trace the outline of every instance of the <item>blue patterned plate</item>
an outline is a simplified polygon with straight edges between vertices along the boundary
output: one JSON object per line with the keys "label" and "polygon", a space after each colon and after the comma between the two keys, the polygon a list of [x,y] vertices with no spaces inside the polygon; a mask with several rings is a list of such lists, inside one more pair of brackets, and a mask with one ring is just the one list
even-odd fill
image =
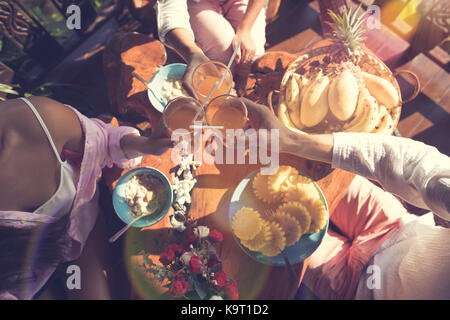
{"label": "blue patterned plate", "polygon": [[[320,198],[325,205],[327,212],[327,222],[324,228],[318,232],[313,234],[305,234],[295,243],[284,250],[288,258],[291,265],[301,262],[312,254],[317,249],[326,233],[328,228],[329,215],[327,203],[322,191],[314,181],[313,183],[320,195]],[[268,208],[268,205],[261,202],[254,194],[251,181],[260,170],[256,170],[243,179],[236,188],[232,196],[229,211],[229,220],[230,226],[233,216],[243,207],[253,208],[261,212]],[[251,251],[241,244],[239,239],[233,234],[233,235],[240,246],[245,253],[255,260],[265,265],[278,266],[285,266],[286,264],[282,254],[281,253],[274,257],[268,257],[259,252]],[[300,175],[306,176],[304,174],[297,170]],[[275,210],[277,208],[271,208]]]}

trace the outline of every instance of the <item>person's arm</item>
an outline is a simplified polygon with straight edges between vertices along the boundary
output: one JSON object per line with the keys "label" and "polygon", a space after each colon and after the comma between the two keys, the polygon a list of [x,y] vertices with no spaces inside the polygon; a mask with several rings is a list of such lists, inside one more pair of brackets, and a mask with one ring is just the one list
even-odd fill
{"label": "person's arm", "polygon": [[450,220],[450,158],[440,152],[434,147],[407,138],[365,133],[334,133],[333,159],[332,163],[333,167],[341,168],[377,181],[382,185],[384,189],[399,196],[413,205],[430,210],[444,219]]}
{"label": "person's arm", "polygon": [[285,151],[310,159],[330,163],[335,168],[339,168],[379,182],[385,190],[397,195],[406,201],[418,207],[429,209],[444,219],[450,220],[450,158],[442,154],[435,148],[420,142],[409,139],[378,134],[362,133],[336,133],[325,135],[302,135],[296,134],[296,138],[292,139]]}
{"label": "person's arm", "polygon": [[333,136],[328,134],[320,135],[315,135],[299,134],[290,130],[280,122],[276,116],[272,113],[268,107],[252,101],[247,98],[241,98],[247,108],[249,121],[251,126],[256,129],[264,128],[271,129],[278,129],[280,138],[279,145],[280,152],[289,153],[313,160],[319,161],[327,163],[331,163],[332,159],[333,145]]}
{"label": "person's arm", "polygon": [[190,18],[187,5],[187,0],[158,0],[155,5],[157,16],[157,22],[159,38],[163,43],[171,47],[171,43],[167,41],[167,34],[171,31],[177,29],[182,29],[186,32],[185,36],[193,42],[195,41],[193,32],[190,23]]}
{"label": "person's arm", "polygon": [[[136,128],[124,127],[115,128],[98,119],[89,119],[82,115],[77,113],[77,111],[54,100],[44,97],[31,97],[29,100],[33,103],[40,113],[51,133],[53,139],[57,145],[61,145],[63,149],[66,149],[76,153],[83,153],[85,144],[85,132],[83,132],[83,125],[80,121],[80,116],[87,123],[95,123],[97,129],[103,130],[105,139],[105,145],[110,144],[110,140],[119,139],[118,147],[126,158],[131,159],[139,157],[146,154],[161,154],[174,144],[169,138],[165,138],[162,133],[162,128],[157,128],[151,137],[140,137]],[[98,136],[101,135],[99,130]]]}
{"label": "person's arm", "polygon": [[165,152],[168,148],[173,147],[173,141],[169,138],[165,137],[160,130],[156,129],[152,136],[148,137],[144,137],[132,134],[126,135],[120,139],[120,144],[121,148],[127,158],[131,159],[134,158],[149,154],[159,155]]}
{"label": "person's arm", "polygon": [[166,43],[172,48],[187,62],[188,62],[197,54],[205,55],[198,45],[194,41],[194,40],[190,34],[186,29],[182,28],[176,28],[169,31],[166,35]]}
{"label": "person's arm", "polygon": [[122,126],[116,127],[106,123],[98,119],[90,119],[80,116],[90,123],[92,128],[97,131],[96,136],[103,136],[95,142],[106,146],[105,150],[106,162],[111,163],[111,161],[117,165],[122,167],[122,162],[126,168],[129,163],[139,163],[142,156],[150,154],[159,155],[163,153],[173,146],[173,141],[169,138],[165,136],[165,128],[162,121],[160,121],[149,137],[140,136],[139,131],[135,128],[127,126]]}
{"label": "person's arm", "polygon": [[186,0],[159,0],[156,4],[159,38],[163,43],[177,52],[184,60],[188,65],[183,77],[183,86],[190,95],[196,97],[191,82],[193,72],[198,65],[209,60],[198,45],[195,42],[195,38],[189,20],[190,19]]}
{"label": "person's arm", "polygon": [[276,128],[280,130],[280,152],[290,153],[305,158],[332,164],[333,168],[340,168],[379,182],[386,191],[396,194],[408,202],[416,206],[428,209],[445,220],[450,220],[450,158],[440,152],[434,147],[410,139],[370,133],[341,133],[317,135],[309,135],[296,133],[286,128],[267,107],[262,106],[245,99],[251,123],[256,128]]}
{"label": "person's arm", "polygon": [[317,135],[303,135],[292,132],[294,133],[289,134],[289,139],[287,139],[287,143],[284,143],[283,153],[284,152],[300,156],[308,159],[322,162],[332,164],[334,142],[333,135],[329,134]]}
{"label": "person's arm", "polygon": [[237,28],[235,36],[233,40],[233,48],[236,48],[239,39],[243,40],[242,41],[240,51],[236,56],[236,63],[241,63],[239,62],[247,63],[251,61],[255,54],[256,50],[256,46],[251,36],[251,32],[253,28],[255,22],[258,16],[265,5],[267,0],[249,0],[248,6],[245,14],[243,19]]}
{"label": "person's arm", "polygon": [[186,71],[183,76],[183,86],[191,96],[196,96],[194,91],[192,87],[192,75],[194,71],[198,65],[209,60],[205,55],[202,50],[198,47],[193,38],[186,29],[182,28],[176,28],[169,31],[166,35],[166,43],[171,47],[186,61],[187,65]]}

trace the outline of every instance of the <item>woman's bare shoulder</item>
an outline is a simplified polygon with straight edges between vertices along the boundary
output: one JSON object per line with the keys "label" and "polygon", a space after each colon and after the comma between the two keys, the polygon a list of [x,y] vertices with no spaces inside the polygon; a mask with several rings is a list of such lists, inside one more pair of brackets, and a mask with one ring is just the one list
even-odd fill
{"label": "woman's bare shoulder", "polygon": [[[45,97],[33,96],[28,99],[33,105],[43,120],[51,135],[53,140],[59,149],[66,148],[78,152],[82,152],[84,144],[83,132],[78,117],[73,110],[58,101]],[[28,124],[34,117],[31,112],[26,112],[27,107],[23,101],[16,99],[7,101],[2,103],[5,107],[5,116],[10,118],[9,121],[14,124],[23,131],[28,130]],[[41,130],[39,127],[33,126],[30,130]]]}
{"label": "woman's bare shoulder", "polygon": [[53,130],[64,147],[76,152],[82,152],[84,147],[84,141],[83,132],[79,118],[72,109],[57,101],[46,97],[36,97],[38,96],[30,98],[30,101],[40,110],[38,110],[46,123],[50,132]]}

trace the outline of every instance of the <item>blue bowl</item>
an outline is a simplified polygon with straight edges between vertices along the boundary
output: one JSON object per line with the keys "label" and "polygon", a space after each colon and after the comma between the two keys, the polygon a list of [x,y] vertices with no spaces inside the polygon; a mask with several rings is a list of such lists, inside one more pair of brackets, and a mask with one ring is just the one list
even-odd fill
{"label": "blue bowl", "polygon": [[165,175],[157,169],[149,167],[140,167],[129,171],[120,178],[113,192],[113,205],[117,215],[125,224],[129,224],[136,216],[131,215],[130,208],[124,198],[124,193],[126,185],[131,178],[137,175],[148,174],[162,181],[167,190],[167,198],[166,202],[161,210],[139,220],[131,226],[140,228],[147,227],[155,224],[165,217],[171,206],[173,199],[173,192],[171,184]]}
{"label": "blue bowl", "polygon": [[[243,207],[254,208],[259,211],[267,209],[267,205],[263,204],[254,194],[251,182],[259,170],[256,170],[243,179],[236,188],[232,196],[229,211],[229,220],[230,226],[233,216]],[[328,215],[326,224],[321,230],[313,234],[304,234],[297,242],[290,246],[286,247],[284,251],[289,259],[290,264],[293,265],[301,262],[311,255],[319,246],[328,230],[329,215]],[[281,253],[274,257],[268,257],[259,252],[252,251],[246,248],[233,233],[234,238],[245,253],[253,259],[263,264],[273,266],[285,266],[286,264],[283,256]],[[321,201],[324,203],[328,214],[328,208],[327,203],[322,191],[317,184],[313,182],[315,187],[319,193]],[[298,170],[297,170],[300,175],[306,176]]]}
{"label": "blue bowl", "polygon": [[147,91],[148,96],[151,103],[159,112],[163,112],[164,109],[168,101],[164,101],[160,94],[163,84],[169,79],[176,78],[180,78],[183,76],[187,66],[186,64],[178,63],[174,63],[161,67],[154,75],[150,81],[149,86],[150,90]]}

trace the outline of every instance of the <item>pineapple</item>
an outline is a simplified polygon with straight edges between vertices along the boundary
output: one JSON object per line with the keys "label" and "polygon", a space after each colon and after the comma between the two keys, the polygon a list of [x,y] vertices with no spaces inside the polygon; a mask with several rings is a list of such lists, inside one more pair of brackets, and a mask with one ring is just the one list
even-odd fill
{"label": "pineapple", "polygon": [[[379,127],[392,127],[393,119],[388,119],[391,115],[379,111],[382,107],[388,110],[399,106],[401,102],[398,90],[394,85],[395,79],[390,81],[378,75],[372,74],[374,70],[363,70],[369,56],[367,50],[363,44],[365,30],[363,26],[367,12],[360,13],[361,5],[355,9],[347,9],[340,15],[328,9],[329,19],[333,22],[325,22],[331,29],[331,45],[314,49],[297,59],[293,64],[294,73],[288,75],[288,82],[284,92],[289,101],[286,106],[279,106],[279,117],[288,127],[315,133],[347,131],[380,132]],[[316,60],[309,63],[310,69],[305,69],[306,62],[313,59],[314,55],[323,57],[322,61]],[[298,86],[293,85],[295,78],[298,82]],[[386,66],[386,74],[392,75]]]}

